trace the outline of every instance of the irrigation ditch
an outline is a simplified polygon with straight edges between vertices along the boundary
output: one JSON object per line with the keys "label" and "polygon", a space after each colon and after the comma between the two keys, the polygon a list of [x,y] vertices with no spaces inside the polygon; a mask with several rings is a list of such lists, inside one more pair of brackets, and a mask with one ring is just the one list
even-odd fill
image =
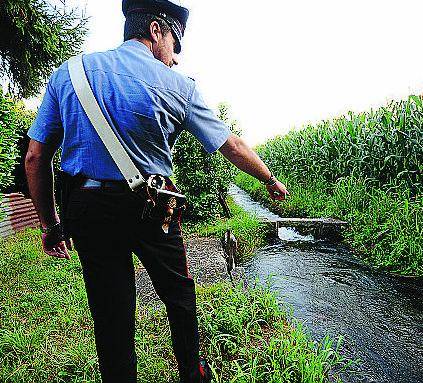
{"label": "irrigation ditch", "polygon": [[[277,237],[266,246],[259,249],[251,259],[242,265],[248,283],[266,283],[270,280],[271,288],[292,309],[294,317],[303,322],[314,339],[321,340],[327,335],[343,338],[342,353],[349,358],[360,360],[355,372],[342,377],[343,382],[350,383],[366,382],[391,383],[419,383],[423,381],[423,372],[421,368],[423,357],[423,278],[410,278],[385,274],[363,264],[351,250],[339,240],[339,235],[321,235],[322,231],[318,224],[313,230],[313,224],[300,232],[296,229],[288,227],[279,227]],[[251,199],[247,193],[235,186],[231,186],[230,194],[234,201],[245,210],[272,224],[282,219]],[[337,228],[343,230],[341,222]],[[339,230],[335,230],[335,234],[339,234]]]}
{"label": "irrigation ditch", "polygon": [[[333,339],[342,338],[340,353],[350,360],[356,360],[357,364],[341,376],[343,383],[419,383],[423,381],[423,372],[420,367],[423,356],[423,279],[389,275],[364,264],[340,239],[346,223],[341,221],[325,220],[309,220],[301,222],[296,228],[289,227],[289,221],[283,219],[251,199],[246,192],[235,186],[231,186],[229,193],[234,202],[244,210],[267,222],[275,235],[251,257],[237,266],[234,275],[235,283],[243,279],[245,285],[270,284],[271,289],[292,314],[293,320],[301,322],[314,340],[320,342],[327,336]],[[187,250],[191,273],[200,285],[228,279],[222,248],[218,239],[189,236]],[[147,274],[141,269],[137,275],[137,288],[141,301],[160,304],[157,297],[146,293],[152,291]]]}

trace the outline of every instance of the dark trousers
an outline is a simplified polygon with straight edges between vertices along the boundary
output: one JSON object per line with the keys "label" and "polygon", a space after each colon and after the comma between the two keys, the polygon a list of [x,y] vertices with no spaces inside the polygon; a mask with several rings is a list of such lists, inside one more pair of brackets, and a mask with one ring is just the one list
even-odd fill
{"label": "dark trousers", "polygon": [[180,216],[173,217],[168,233],[163,232],[160,222],[147,218],[142,218],[143,201],[129,190],[118,192],[112,191],[75,189],[70,196],[66,216],[66,220],[82,265],[89,306],[94,322],[96,346],[103,383],[136,383],[136,358],[134,341],[136,297],[134,271],[132,253],[136,254],[144,266],[150,277],[157,293],[166,306],[172,337],[173,346],[182,383],[200,383],[199,368],[199,342],[194,281],[188,274],[185,250],[180,227]]}

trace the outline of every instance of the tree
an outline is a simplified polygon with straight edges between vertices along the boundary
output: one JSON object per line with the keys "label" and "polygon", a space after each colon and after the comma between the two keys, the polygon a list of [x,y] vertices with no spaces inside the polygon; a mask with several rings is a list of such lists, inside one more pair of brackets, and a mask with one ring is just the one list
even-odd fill
{"label": "tree", "polygon": [[9,186],[13,184],[14,178],[13,172],[15,168],[22,156],[22,150],[19,146],[34,116],[33,112],[26,111],[22,102],[18,102],[8,96],[4,96],[0,87],[0,175],[0,192],[5,192]]}
{"label": "tree", "polygon": [[[219,199],[226,198],[229,186],[232,182],[235,176],[237,170],[229,161],[225,159],[221,153],[208,154],[196,138],[184,130],[175,145],[173,152],[173,158],[175,166],[175,175],[178,186],[187,197],[187,208],[186,217],[195,220],[208,220],[219,216],[222,212],[222,207]],[[225,104],[219,104],[219,110],[218,117],[229,126],[232,132],[239,135],[236,121],[230,121],[229,116],[229,107]]]}
{"label": "tree", "polygon": [[23,97],[35,96],[41,87],[54,69],[69,58],[79,52],[87,31],[86,25],[87,19],[83,14],[79,15],[76,9],[66,9],[65,0],[60,0],[61,7],[54,6],[46,0],[2,0],[0,10],[0,70],[4,78],[9,80],[10,93]]}

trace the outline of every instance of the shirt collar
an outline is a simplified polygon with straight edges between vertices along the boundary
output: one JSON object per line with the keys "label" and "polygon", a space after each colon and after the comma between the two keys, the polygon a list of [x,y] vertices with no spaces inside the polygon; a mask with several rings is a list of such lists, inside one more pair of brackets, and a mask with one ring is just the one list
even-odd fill
{"label": "shirt collar", "polygon": [[149,50],[147,46],[141,42],[140,42],[136,40],[128,40],[124,42],[120,47],[130,47],[135,49],[138,51],[142,52],[151,56],[154,57],[153,53]]}

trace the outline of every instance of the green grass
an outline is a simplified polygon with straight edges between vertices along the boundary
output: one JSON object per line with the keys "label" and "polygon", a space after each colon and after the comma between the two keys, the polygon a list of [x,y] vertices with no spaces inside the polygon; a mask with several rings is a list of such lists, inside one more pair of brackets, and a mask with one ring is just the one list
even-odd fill
{"label": "green grass", "polygon": [[264,245],[269,234],[270,228],[256,217],[250,213],[245,212],[242,208],[235,204],[230,196],[227,200],[232,216],[231,218],[223,218],[208,222],[201,222],[196,224],[186,223],[186,233],[195,233],[200,236],[207,237],[214,237],[221,238],[228,229],[234,234],[238,242],[237,263],[249,259],[254,253],[256,249]]}
{"label": "green grass", "polygon": [[411,95],[408,100],[392,102],[383,107],[358,114],[353,113],[291,131],[286,136],[276,136],[257,148],[257,152],[274,173],[286,183],[292,195],[287,202],[279,205],[272,203],[258,183],[247,175],[238,175],[237,184],[247,191],[256,199],[265,203],[273,210],[287,216],[314,217],[335,217],[348,220],[352,227],[347,233],[347,239],[357,251],[361,252],[369,263],[379,268],[406,275],[423,275],[423,228],[422,224],[423,150],[423,97]]}
{"label": "green grass", "polygon": [[[47,257],[41,251],[38,230],[30,230],[0,241],[0,351],[0,381],[6,383],[61,382],[65,383],[100,382],[93,339],[93,326],[90,317],[79,262],[75,253],[68,262]],[[222,283],[205,288],[198,288],[198,310],[203,352],[212,362],[214,382],[225,383],[327,382],[329,374],[336,376],[337,372],[349,366],[337,350],[338,346],[327,338],[318,344],[312,341],[301,326],[290,319],[273,294],[267,288],[255,288],[245,291]],[[151,310],[137,319],[136,344],[138,359],[139,382],[176,383],[177,377],[165,312]]]}
{"label": "green grass", "polygon": [[345,220],[351,225],[345,234],[347,242],[369,263],[376,267],[395,273],[423,276],[423,204],[421,196],[412,197],[408,189],[398,190],[394,193],[388,193],[381,189],[369,187],[367,183],[362,180],[351,177],[340,178],[337,182],[332,183],[316,178],[308,181],[305,177],[300,183],[293,177],[279,176],[286,185],[291,194],[287,201],[280,203],[273,203],[259,182],[247,175],[239,174],[236,179],[237,185],[244,189],[255,199],[262,202],[275,212],[283,216],[300,217],[331,217]]}

